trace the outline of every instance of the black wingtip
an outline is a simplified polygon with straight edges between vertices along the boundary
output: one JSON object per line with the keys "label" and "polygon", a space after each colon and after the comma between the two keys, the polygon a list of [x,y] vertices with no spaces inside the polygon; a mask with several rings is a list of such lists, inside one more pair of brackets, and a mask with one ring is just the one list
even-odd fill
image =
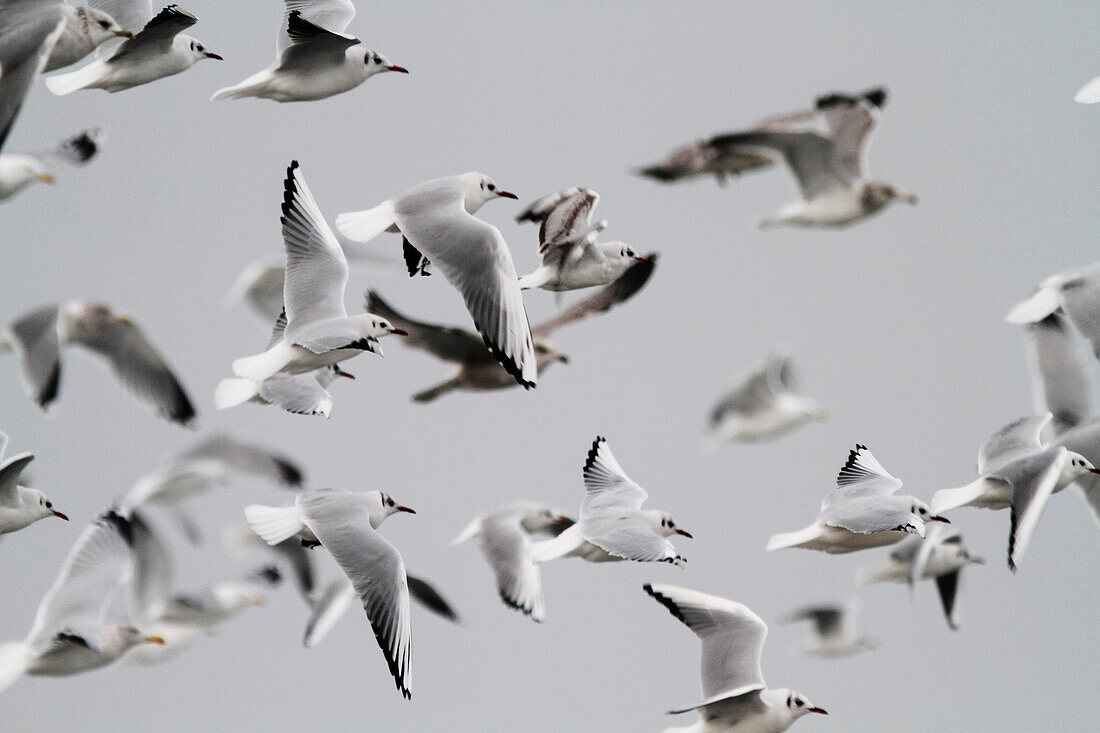
{"label": "black wingtip", "polygon": [[287,20],[287,34],[292,40],[296,40],[307,37],[313,36],[319,33],[326,32],[326,30],[303,17],[300,10],[293,10],[288,13]]}
{"label": "black wingtip", "polygon": [[65,142],[65,146],[72,150],[77,156],[78,162],[83,163],[88,161],[98,153],[98,144],[94,137],[96,130],[85,131]]}
{"label": "black wingtip", "polygon": [[879,86],[868,90],[863,94],[863,98],[877,108],[883,108],[887,100],[888,94],[886,87]]}
{"label": "black wingtip", "polygon": [[1016,542],[1016,534],[1018,518],[1015,506],[1010,506],[1010,531],[1008,549],[1007,563],[1010,570],[1015,573],[1017,569],[1013,554]]}
{"label": "black wingtip", "polygon": [[298,487],[302,485],[303,473],[295,464],[286,459],[277,457],[274,460],[280,475],[280,481],[287,486]]}
{"label": "black wingtip", "polygon": [[509,375],[513,377],[516,382],[528,390],[536,388],[536,383],[524,379],[522,375],[522,370],[517,362],[513,359],[505,355],[501,349],[491,342],[489,338],[483,333],[480,324],[475,321],[475,326],[479,332],[487,349],[493,357]]}
{"label": "black wingtip", "polygon": [[35,398],[35,402],[40,408],[45,409],[49,407],[56,399],[59,393],[60,384],[61,364],[59,359],[54,364],[47,380],[42,389]]}
{"label": "black wingtip", "polygon": [[118,533],[124,540],[127,544],[132,546],[133,542],[133,529],[130,519],[122,515],[112,508],[99,517],[99,521],[113,526]]}
{"label": "black wingtip", "polygon": [[606,442],[606,440],[603,436],[597,435],[592,444],[587,454],[583,469],[583,473],[586,474],[593,466],[597,458],[598,452],[601,444]]}
{"label": "black wingtip", "polygon": [[647,583],[642,586],[644,591],[668,609],[671,614],[683,623],[687,624],[687,620],[679,608],[672,599],[654,590],[651,584]]}
{"label": "black wingtip", "polygon": [[837,478],[837,484],[843,484],[845,480],[866,473],[858,464],[861,452],[868,450],[867,446],[862,444],[857,443],[854,449],[850,450],[848,458],[838,473]]}

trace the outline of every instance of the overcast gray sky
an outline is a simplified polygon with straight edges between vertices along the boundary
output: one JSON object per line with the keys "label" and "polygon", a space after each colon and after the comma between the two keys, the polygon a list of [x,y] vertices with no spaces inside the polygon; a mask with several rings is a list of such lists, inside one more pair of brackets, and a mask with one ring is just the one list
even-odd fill
{"label": "overcast gray sky", "polygon": [[[853,443],[862,441],[917,497],[971,481],[980,442],[1030,408],[1021,334],[1002,320],[1007,309],[1049,273],[1094,260],[1100,109],[1071,103],[1076,88],[1099,72],[1096,3],[515,3],[365,3],[349,30],[412,74],[381,76],[340,97],[313,103],[207,102],[209,95],[270,63],[281,3],[191,1],[196,36],[225,59],[123,94],[89,91],[55,99],[40,83],[26,104],[6,149],[34,149],[87,126],[100,125],[107,140],[98,161],[4,203],[0,314],[5,320],[36,304],[70,298],[105,301],[134,316],[175,365],[200,409],[200,431],[219,429],[279,447],[305,464],[309,485],[388,491],[419,514],[395,517],[382,528],[412,570],[437,581],[465,618],[457,628],[414,610],[413,701],[400,699],[363,615],[353,609],[319,649],[300,647],[305,609],[288,589],[164,667],[117,667],[67,680],[27,678],[3,695],[4,722],[13,730],[105,730],[640,731],[673,724],[663,711],[698,702],[698,643],[640,588],[647,581],[676,583],[746,602],[772,626],[762,665],[771,687],[792,686],[831,713],[795,724],[803,731],[1096,730],[1100,534],[1075,491],[1054,496],[1017,576],[1004,567],[1008,514],[965,509],[952,515],[973,549],[992,561],[965,574],[959,632],[945,627],[933,585],[854,587],[855,569],[882,561],[886,550],[836,557],[796,550],[764,553],[767,536],[807,525]],[[367,207],[429,178],[480,169],[522,199],[490,203],[479,215],[502,229],[521,272],[535,266],[536,229],[511,222],[526,201],[572,184],[595,188],[614,237],[663,256],[650,286],[625,308],[557,334],[572,363],[548,368],[534,393],[454,394],[428,406],[410,403],[408,395],[448,376],[449,368],[387,339],[384,359],[363,356],[345,365],[359,380],[334,385],[335,409],[327,422],[250,406],[217,413],[211,395],[234,358],[260,350],[266,336],[248,314],[221,301],[240,269],[253,259],[282,252],[278,216],[285,166],[296,157],[326,216]],[[21,639],[69,546],[85,524],[162,457],[187,447],[198,436],[155,419],[86,355],[72,353],[55,415],[45,418],[22,395],[14,358],[0,363],[0,402],[14,451],[35,451],[34,480],[75,521],[40,523],[2,541],[1,636]],[[683,142],[807,105],[817,94],[881,84],[892,92],[869,154],[874,174],[922,197],[843,231],[756,230],[755,222],[794,195],[782,171],[752,176],[721,189],[709,181],[667,188],[627,173]],[[475,545],[450,548],[448,542],[472,515],[516,498],[542,499],[575,513],[584,453],[597,432],[607,436],[624,468],[697,539],[676,542],[690,561],[683,572],[667,565],[555,563],[543,568],[549,616],[541,626],[502,606]],[[700,451],[705,411],[737,371],[760,360],[776,341],[791,345],[806,390],[827,405],[831,418],[771,444]],[[797,653],[806,629],[778,623],[794,606],[858,595],[864,599],[864,624],[883,646],[854,658],[821,661]],[[351,277],[349,307],[372,285],[410,315],[469,327],[461,301],[444,280],[361,273]],[[274,489],[242,486],[194,502],[212,537],[253,501],[290,501]],[[183,588],[239,573],[248,561],[226,560],[215,542],[199,552],[179,548]],[[533,322],[555,311],[550,293],[525,296]]]}

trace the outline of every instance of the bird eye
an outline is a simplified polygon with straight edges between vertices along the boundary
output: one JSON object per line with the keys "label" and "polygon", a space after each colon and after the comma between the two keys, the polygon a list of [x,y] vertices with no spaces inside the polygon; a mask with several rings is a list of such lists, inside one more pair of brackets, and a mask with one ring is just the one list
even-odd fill
{"label": "bird eye", "polygon": [[104,29],[109,29],[110,27],[110,23],[102,20],[98,21],[100,26]]}
{"label": "bird eye", "polygon": [[491,192],[495,190],[496,188],[495,184],[490,183],[489,185],[488,183],[488,190]]}
{"label": "bird eye", "polygon": [[800,707],[804,705],[805,704],[803,700],[802,699],[798,699],[797,701],[796,699],[796,705]]}
{"label": "bird eye", "polygon": [[52,503],[48,501],[45,503],[46,508],[52,508]]}

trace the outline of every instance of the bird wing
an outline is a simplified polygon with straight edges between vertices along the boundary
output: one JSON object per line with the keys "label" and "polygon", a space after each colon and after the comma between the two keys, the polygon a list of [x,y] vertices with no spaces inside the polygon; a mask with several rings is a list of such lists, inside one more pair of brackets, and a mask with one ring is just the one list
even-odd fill
{"label": "bird wing", "polygon": [[100,146],[98,129],[89,129],[61,141],[48,150],[41,151],[38,155],[42,160],[51,163],[62,163],[73,166],[83,165],[90,161],[98,152]]}
{"label": "bird wing", "polygon": [[1084,422],[1091,415],[1093,365],[1091,356],[1086,360],[1077,345],[1077,337],[1072,326],[1064,316],[1056,312],[1037,322],[1026,326],[1026,337],[1033,401],[1037,413],[1052,412],[1055,431],[1060,433]]}
{"label": "bird wing", "polygon": [[590,316],[606,312],[615,306],[629,300],[645,286],[654,270],[658,259],[658,253],[649,253],[643,261],[635,262],[612,283],[563,311],[556,316],[535,326],[531,331],[535,336],[546,337],[559,328],[584,319]]}
{"label": "bird wing", "polygon": [[1080,269],[1061,284],[1062,307],[1075,327],[1088,339],[1095,354],[1100,356],[1100,279],[1096,275],[1096,266]]}
{"label": "bird wing", "polygon": [[668,539],[657,534],[649,523],[638,514],[597,515],[584,519],[584,510],[582,506],[582,530],[584,539],[601,548],[611,555],[626,560],[641,562],[667,562],[681,565],[685,560]]}
{"label": "bird wing", "polygon": [[103,614],[118,587],[128,578],[132,570],[131,535],[130,521],[110,510],[87,526],[70,550],[56,579],[40,603],[26,643],[33,646],[46,642],[58,631],[69,629],[77,632],[95,630],[101,626]]}
{"label": "bird wing", "polygon": [[158,616],[166,610],[171,599],[173,568],[170,554],[166,545],[153,529],[140,511],[132,510],[129,517],[132,539],[133,565],[133,579],[130,587],[132,599],[133,618],[139,623],[155,622]]}
{"label": "bird wing", "polygon": [[62,3],[39,0],[8,0],[0,4],[0,150],[4,144],[31,86],[44,67],[54,46],[66,27],[66,22]]}
{"label": "bird wing", "polygon": [[107,13],[121,28],[135,33],[142,28],[154,17],[152,0],[84,0],[82,3]]}
{"label": "bird wing", "polygon": [[314,373],[293,375],[278,374],[263,381],[259,387],[259,394],[262,399],[273,405],[290,413],[307,415],[326,414],[331,409],[332,397],[325,387],[319,382]]}
{"label": "bird wing", "polygon": [[188,424],[196,415],[195,409],[178,379],[157,349],[150,343],[138,326],[127,318],[112,316],[75,335],[70,335],[70,339],[106,358],[120,381],[137,396],[154,406],[159,414],[166,419],[182,424]]}
{"label": "bird wing", "polygon": [[21,365],[21,376],[24,389],[30,399],[43,408],[48,407],[57,397],[59,392],[61,367],[60,354],[60,338],[58,328],[58,305],[49,305],[25,314],[10,324],[8,330],[9,340],[20,357]]}
{"label": "bird wing", "polygon": [[537,367],[531,331],[510,252],[503,237],[497,228],[468,214],[464,207],[464,195],[460,189],[445,182],[436,187],[428,187],[402,197],[394,204],[397,224],[409,243],[430,260],[461,294],[477,328],[487,347],[510,375],[526,388],[533,388],[537,382]]}
{"label": "bird wing", "polygon": [[331,491],[315,491],[300,497],[298,503],[302,510],[303,521],[332,555],[355,587],[397,687],[405,698],[409,698],[411,650],[410,600],[404,564],[398,551],[371,528],[367,508],[349,492]]}
{"label": "bird wing", "polygon": [[285,334],[290,338],[296,338],[295,332],[313,323],[334,318],[346,318],[347,314],[344,302],[344,293],[349,273],[346,259],[340,246],[324,218],[300,171],[298,161],[292,161],[285,178],[281,222],[287,260],[284,288],[284,301],[288,323]]}
{"label": "bird wing", "polygon": [[134,38],[124,41],[115,53],[108,58],[108,63],[116,62],[120,59],[128,57],[132,59],[164,54],[171,50],[176,35],[199,22],[195,16],[173,4],[167,6],[149,20],[140,32],[136,33]]}
{"label": "bird wing", "polygon": [[882,494],[874,495],[859,495],[844,497],[823,508],[819,515],[819,522],[826,525],[846,529],[854,533],[867,534],[910,527],[923,538],[925,531],[925,526],[922,519],[905,508],[897,505]]}
{"label": "bird wing", "polygon": [[225,434],[213,434],[178,456],[175,462],[184,463],[191,461],[215,461],[236,474],[256,477],[275,484],[290,488],[300,488],[302,483],[302,472],[300,467],[281,454],[258,445],[238,440]]}
{"label": "bird wing", "polygon": [[857,444],[850,452],[846,462],[838,473],[836,490],[830,493],[821,504],[823,510],[840,501],[863,497],[884,497],[895,493],[902,486],[902,482],[887,472],[864,445]]}
{"label": "bird wing", "polygon": [[[341,619],[357,596],[354,586],[347,578],[342,577],[329,583],[310,604],[311,612],[303,636],[303,645],[307,648],[313,648],[327,637],[336,624]],[[297,539],[292,537],[292,541],[301,546]]]}
{"label": "bird wing", "polygon": [[802,198],[807,201],[837,190],[850,191],[854,178],[837,159],[837,151],[833,140],[812,131],[784,131],[756,130],[719,136],[711,142],[726,147],[760,147],[774,150],[782,154],[798,183]]}
{"label": "bird wing", "polygon": [[792,613],[788,618],[789,623],[805,620],[810,620],[813,624],[815,633],[821,637],[837,636],[842,632],[845,610],[842,606],[806,606]]}
{"label": "bird wing", "polygon": [[286,25],[286,34],[292,43],[281,50],[279,67],[285,69],[310,70],[325,66],[341,66],[346,60],[345,52],[348,48],[360,43],[360,39],[329,30],[306,19],[299,10],[294,10],[287,13]]}
{"label": "bird wing", "polygon": [[762,652],[767,633],[767,625],[745,605],[690,589],[664,584],[645,584],[643,589],[664,606],[699,637],[702,643],[701,677],[704,705],[726,698],[740,695],[765,688],[761,665]]}
{"label": "bird wing", "polygon": [[583,476],[586,493],[581,505],[580,514],[580,521],[585,524],[594,519],[624,511],[638,511],[647,498],[647,492],[627,476],[613,455],[605,438],[597,436],[588,452],[583,469]]}
{"label": "bird wing", "polygon": [[481,338],[476,334],[461,328],[440,325],[414,320],[398,312],[376,292],[372,290],[367,293],[365,309],[369,312],[387,319],[393,325],[406,331],[409,335],[401,341],[404,345],[423,350],[444,361],[460,364],[482,361],[487,361],[490,357]]}
{"label": "bird wing", "polygon": [[283,311],[283,297],[285,273],[284,258],[280,257],[277,261],[263,259],[251,263],[243,270],[230,290],[228,297],[230,301],[243,300],[250,310],[265,323],[269,323],[277,319]]}
{"label": "bird wing", "polygon": [[978,474],[985,475],[992,473],[1007,463],[1012,462],[1029,453],[1042,449],[1041,437],[1042,431],[1052,419],[1052,414],[1048,412],[1043,414],[1022,418],[1004,427],[988,439],[980,449],[978,463]]}
{"label": "bird wing", "polygon": [[535,202],[516,218],[517,222],[530,221],[541,221],[539,237],[539,254],[542,255],[553,245],[575,244],[582,241],[591,229],[593,213],[599,201],[599,194],[588,189],[574,187],[550,195]]}
{"label": "bird wing", "polygon": [[867,142],[877,123],[876,110],[885,103],[886,89],[878,88],[867,92],[858,97],[836,94],[822,97],[817,100],[816,107],[822,114],[833,138],[837,161],[852,179],[863,179],[867,177],[863,157]]}
{"label": "bird wing", "polygon": [[506,605],[522,612],[538,623],[545,619],[545,603],[539,568],[532,560],[530,550],[530,541],[520,525],[520,516],[513,514],[506,516],[491,516],[484,518],[479,538],[481,550],[494,572],[500,597]]}
{"label": "bird wing", "polygon": [[354,18],[356,13],[352,0],[284,0],[286,8],[277,39],[277,55],[282,53],[292,42],[288,34],[289,18],[292,13],[298,12],[303,19],[334,34],[342,34]]}
{"label": "bird wing", "polygon": [[1013,492],[1010,519],[1010,531],[1008,551],[1008,562],[1010,569],[1014,570],[1028,548],[1047,501],[1056,485],[1069,456],[1066,448],[1058,447],[1018,460],[1000,470],[1000,474],[1011,483]]}
{"label": "bird wing", "polygon": [[417,576],[407,574],[410,596],[426,609],[443,618],[454,623],[459,623],[459,616],[453,607],[431,582]]}
{"label": "bird wing", "polygon": [[[0,464],[0,506],[13,507],[19,507],[18,480],[26,467],[34,458],[33,453],[25,452],[9,457]],[[4,439],[5,446],[7,441],[5,434]],[[0,450],[0,457],[2,457],[2,450]]]}
{"label": "bird wing", "polygon": [[770,370],[771,361],[762,368],[752,371],[730,391],[723,395],[711,409],[710,422],[712,427],[717,428],[731,415],[753,415],[774,405],[779,385]]}

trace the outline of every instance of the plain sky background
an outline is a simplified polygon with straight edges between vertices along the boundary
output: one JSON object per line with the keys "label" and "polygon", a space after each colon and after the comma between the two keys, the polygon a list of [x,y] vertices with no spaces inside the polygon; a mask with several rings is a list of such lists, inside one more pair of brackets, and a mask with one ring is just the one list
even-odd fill
{"label": "plain sky background", "polygon": [[[1100,533],[1073,490],[1054,497],[1016,577],[1004,567],[1009,515],[964,508],[951,516],[973,550],[991,561],[965,573],[958,632],[947,629],[933,585],[855,587],[856,568],[883,562],[888,549],[835,557],[803,551],[763,552],[767,536],[807,525],[853,444],[862,441],[918,497],[972,480],[977,450],[988,434],[1031,410],[1021,333],[1002,321],[1006,310],[1047,274],[1095,260],[1100,108],[1072,104],[1073,92],[1099,71],[1096,3],[515,3],[365,3],[349,30],[412,74],[378,76],[352,92],[321,102],[207,101],[211,93],[270,64],[281,4],[273,0],[193,1],[194,35],[226,58],[120,95],[88,90],[60,99],[35,86],[6,150],[34,149],[95,124],[107,139],[97,161],[3,203],[0,314],[5,320],[41,303],[73,298],[104,301],[133,316],[174,365],[200,409],[198,434],[163,422],[125,393],[92,357],[70,352],[57,410],[46,418],[23,395],[13,357],[0,363],[0,404],[13,451],[34,451],[33,478],[74,522],[45,521],[3,540],[0,637],[22,639],[69,546],[84,525],[158,462],[215,428],[280,448],[305,465],[309,486],[388,491],[419,514],[392,518],[382,529],[413,570],[437,582],[465,619],[459,628],[414,609],[413,700],[401,700],[362,613],[353,608],[322,646],[306,651],[299,642],[307,611],[288,587],[164,667],[119,666],[70,679],[23,679],[0,702],[10,730],[642,731],[692,722],[663,712],[699,701],[697,640],[640,589],[646,581],[676,583],[745,602],[771,624],[762,667],[771,687],[792,686],[832,714],[797,722],[799,731],[1096,730]],[[529,200],[572,184],[597,189],[611,238],[663,255],[649,287],[621,310],[559,332],[554,339],[573,361],[544,371],[537,390],[451,395],[429,406],[410,403],[409,394],[450,376],[450,368],[387,338],[384,360],[365,355],[345,365],[359,379],[336,384],[330,421],[251,406],[216,413],[211,395],[234,358],[261,350],[267,336],[247,312],[222,300],[241,268],[256,258],[282,254],[278,217],[285,167],[296,157],[325,215],[369,207],[426,179],[480,169],[522,200],[490,202],[479,215],[501,228],[521,272],[536,266],[536,228],[511,221]],[[782,170],[718,186],[711,180],[668,188],[628,173],[682,143],[806,105],[820,93],[886,84],[892,93],[869,152],[874,175],[920,195],[919,207],[896,206],[846,231],[757,230],[756,221],[794,196]],[[453,549],[448,542],[474,514],[517,499],[539,499],[576,513],[585,452],[596,433],[607,435],[621,464],[696,540],[677,539],[688,566],[556,562],[543,568],[549,615],[541,626],[502,606],[475,543]],[[805,391],[825,403],[831,418],[770,444],[701,451],[706,410],[734,377],[780,342],[791,345]],[[216,540],[248,502],[289,502],[292,496],[264,486],[240,486],[193,502],[211,541],[199,552],[176,541],[182,590],[239,574],[263,559],[227,557]],[[864,600],[863,624],[882,647],[845,660],[818,660],[798,653],[807,628],[779,623],[792,608],[857,596]],[[392,271],[353,273],[347,300],[354,310],[370,285],[411,316],[470,327],[461,299],[439,276],[413,282]],[[532,322],[554,313],[553,295],[532,291],[525,296]],[[387,234],[380,244],[398,253],[401,240]]]}

